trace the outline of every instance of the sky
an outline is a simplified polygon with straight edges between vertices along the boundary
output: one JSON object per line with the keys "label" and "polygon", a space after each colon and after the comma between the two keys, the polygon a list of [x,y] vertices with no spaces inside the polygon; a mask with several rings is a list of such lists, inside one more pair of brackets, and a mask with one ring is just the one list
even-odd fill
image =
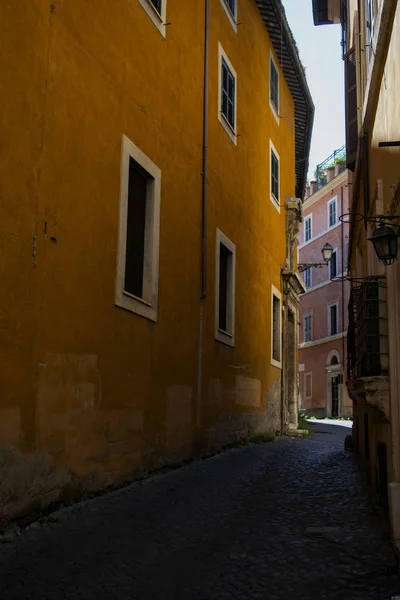
{"label": "sky", "polygon": [[298,46],[301,60],[306,69],[306,76],[315,107],[315,113],[310,155],[309,180],[313,179],[315,168],[336,149],[340,148],[345,142],[344,111],[344,66],[341,56],[341,30],[340,25],[313,26],[312,0],[282,0],[290,27]]}

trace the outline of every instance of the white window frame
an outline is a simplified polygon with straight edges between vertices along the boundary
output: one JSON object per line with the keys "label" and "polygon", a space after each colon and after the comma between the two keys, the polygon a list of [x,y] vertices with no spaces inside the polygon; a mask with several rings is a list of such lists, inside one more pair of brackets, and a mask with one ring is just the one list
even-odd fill
{"label": "white window frame", "polygon": [[[308,267],[304,270],[304,284],[306,285],[307,289],[310,289],[312,286],[312,266]],[[307,285],[306,274],[309,273],[310,277],[309,276],[310,285]]]}
{"label": "white window frame", "polygon": [[[309,400],[312,399],[312,372],[305,372],[304,375],[304,395],[305,399]],[[308,376],[310,379],[310,386],[309,384],[310,395],[307,395],[307,384],[306,380]]]}
{"label": "white window frame", "polygon": [[[271,359],[270,361],[272,365],[278,368],[282,369],[282,305],[282,295],[280,291],[271,283]],[[279,361],[274,358],[274,310],[273,312],[274,304],[274,297],[279,300],[279,335],[280,341],[279,345],[280,357]]]}
{"label": "white window frame", "polygon": [[151,20],[164,38],[166,38],[166,18],[167,4],[167,0],[162,0],[161,11],[161,15],[157,10],[150,0],[138,0],[141,5]]}
{"label": "white window frame", "polygon": [[[215,332],[214,336],[216,340],[230,346],[234,347],[235,343],[235,291],[236,269],[236,245],[218,228],[216,229],[215,278]],[[230,251],[232,255],[231,272],[228,284],[227,321],[229,318],[229,331],[224,331],[219,328],[219,305],[220,283],[220,244],[222,244]]]}
{"label": "white window frame", "polygon": [[[237,129],[237,92],[238,84],[236,71],[233,67],[220,42],[218,42],[218,120],[234,145],[237,145],[237,137],[236,133]],[[234,129],[223,114],[221,109],[222,99],[222,58],[224,60],[235,79],[234,113],[235,115],[234,121],[236,125]]]}
{"label": "white window frame", "polygon": [[[116,305],[153,321],[157,322],[158,298],[159,260],[160,216],[161,190],[161,171],[130,139],[123,135],[122,140],[119,228],[118,255],[117,260]],[[126,248],[129,181],[129,169],[131,157],[153,178],[148,182],[146,204],[145,242],[143,286],[144,293],[142,298],[136,297],[124,290],[125,282]]]}
{"label": "white window frame", "polygon": [[[312,213],[311,213],[305,217],[304,220],[304,243],[306,243],[312,241]],[[308,240],[306,236],[307,229],[307,225],[308,221],[310,224],[310,237]]]}
{"label": "white window frame", "polygon": [[[338,248],[334,248],[332,252],[332,257],[335,253],[336,259],[336,275],[334,275],[334,279],[335,277],[337,278],[339,273],[338,254]],[[328,281],[330,281],[332,280],[331,273],[331,263],[331,259],[328,264]]]}
{"label": "white window frame", "polygon": [[[328,211],[327,215],[328,219],[327,220],[328,230],[329,230],[336,226],[338,222],[338,209],[337,196],[334,197],[328,201],[328,206],[327,204]],[[330,206],[335,203],[335,211],[336,219],[334,224],[332,226],[330,223]]]}
{"label": "white window frame", "polygon": [[235,10],[233,15],[231,11],[226,0],[221,0],[221,3],[224,9],[233,28],[236,34],[237,32],[237,20],[238,4],[239,0],[235,0]]}
{"label": "white window frame", "polygon": [[[327,329],[328,337],[331,336],[335,336],[339,334],[339,304],[338,300],[336,300],[327,304]],[[332,333],[331,311],[331,306],[336,306],[336,334]]]}
{"label": "white window frame", "polygon": [[281,170],[280,157],[273,143],[270,138],[269,143],[269,171],[270,175],[269,180],[269,192],[270,200],[278,212],[280,213],[280,199],[276,199],[272,191],[272,166],[271,153],[273,152],[278,160],[279,172],[279,183],[278,181],[279,189],[279,197],[281,197]]}
{"label": "white window frame", "polygon": [[[307,342],[313,341],[313,312],[311,309],[310,311],[306,311],[303,315],[303,339],[304,343],[309,343]],[[310,317],[309,316],[311,317],[311,323],[310,340],[306,340],[306,317]]]}
{"label": "white window frame", "polygon": [[[276,121],[279,126],[280,124],[280,118],[279,114],[280,108],[280,75],[277,63],[275,59],[272,51],[270,49],[269,66],[269,104]],[[278,109],[276,108],[271,99],[271,62],[272,62],[277,72],[278,78]]]}

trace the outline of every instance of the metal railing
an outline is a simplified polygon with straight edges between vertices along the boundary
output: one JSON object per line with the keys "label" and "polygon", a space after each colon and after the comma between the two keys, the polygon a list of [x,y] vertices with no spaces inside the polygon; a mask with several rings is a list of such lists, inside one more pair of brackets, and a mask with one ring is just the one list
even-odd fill
{"label": "metal railing", "polygon": [[345,168],[346,158],[346,145],[344,145],[338,149],[334,150],[334,152],[323,161],[316,166],[315,176],[317,183],[317,190],[324,186],[327,182],[326,167],[334,165],[336,160],[341,159],[343,160],[343,168]]}
{"label": "metal railing", "polygon": [[348,378],[355,378],[382,375],[382,367],[381,354],[382,322],[383,318],[381,307],[379,281],[369,281],[353,288],[350,297],[348,308],[349,312],[347,362]]}

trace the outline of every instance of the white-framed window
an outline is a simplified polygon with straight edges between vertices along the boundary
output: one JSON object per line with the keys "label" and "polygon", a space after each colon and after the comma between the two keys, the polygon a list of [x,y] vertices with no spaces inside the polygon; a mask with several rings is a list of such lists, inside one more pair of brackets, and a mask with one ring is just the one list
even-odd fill
{"label": "white-framed window", "polygon": [[145,11],[154,24],[163,36],[166,37],[166,31],[167,27],[165,26],[166,20],[167,0],[139,0],[139,2],[142,6]]}
{"label": "white-framed window", "polygon": [[367,0],[366,5],[367,3],[366,10],[366,20],[367,42],[367,55],[369,61],[372,58],[373,54],[373,43],[375,31],[375,11],[374,0]]}
{"label": "white-framed window", "polygon": [[117,273],[116,296],[116,305],[157,322],[159,255],[160,207],[161,191],[161,171],[127,136],[122,137],[122,150],[120,198],[119,233]]}
{"label": "white-framed window", "polygon": [[334,301],[336,302],[329,303],[327,308],[328,314],[327,313],[328,327],[328,336],[337,335],[338,331],[338,301]]}
{"label": "white-framed window", "polygon": [[328,201],[328,228],[330,228],[336,225],[338,221],[337,208],[337,197],[334,197]]}
{"label": "white-framed window", "polygon": [[338,274],[337,269],[337,251],[335,248],[332,253],[331,258],[328,264],[329,272],[329,277],[330,279],[334,279],[337,275]]}
{"label": "white-framed window", "polygon": [[235,282],[236,260],[236,246],[223,232],[218,229],[216,231],[216,282],[215,305],[215,339],[228,345],[234,346],[235,340]]}
{"label": "white-framed window", "polygon": [[221,0],[221,3],[233,27],[235,32],[237,33],[237,8],[238,0]]}
{"label": "white-framed window", "polygon": [[279,71],[272,52],[270,52],[269,69],[269,100],[270,106],[278,124],[280,123],[279,112]]}
{"label": "white-framed window", "polygon": [[219,82],[218,85],[218,119],[233,143],[237,145],[236,132],[237,106],[237,77],[236,72],[219,42],[218,47]]}
{"label": "white-framed window", "polygon": [[308,342],[312,341],[312,311],[306,313],[305,312],[303,316],[304,336],[304,342]]}
{"label": "white-framed window", "polygon": [[271,364],[279,368],[282,368],[282,320],[281,316],[282,310],[281,306],[282,298],[281,293],[275,286],[271,285]]}
{"label": "white-framed window", "polygon": [[307,267],[304,272],[304,281],[305,285],[307,288],[311,288],[312,286],[312,267],[310,266],[311,267]]}
{"label": "white-framed window", "polygon": [[279,155],[276,150],[271,140],[270,141],[270,198],[272,202],[280,213],[280,162]]}
{"label": "white-framed window", "polygon": [[304,222],[304,242],[309,242],[312,238],[312,214],[310,214],[305,217]]}
{"label": "white-framed window", "polygon": [[312,397],[312,372],[306,372],[308,373],[304,373],[304,393],[305,399],[311,399]]}

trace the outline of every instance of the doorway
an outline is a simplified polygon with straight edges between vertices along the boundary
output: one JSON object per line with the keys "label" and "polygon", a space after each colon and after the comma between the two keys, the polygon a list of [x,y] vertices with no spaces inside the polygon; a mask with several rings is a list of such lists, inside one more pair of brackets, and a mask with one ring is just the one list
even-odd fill
{"label": "doorway", "polygon": [[331,416],[336,419],[339,415],[339,377],[335,376],[337,377],[332,377],[331,382]]}

